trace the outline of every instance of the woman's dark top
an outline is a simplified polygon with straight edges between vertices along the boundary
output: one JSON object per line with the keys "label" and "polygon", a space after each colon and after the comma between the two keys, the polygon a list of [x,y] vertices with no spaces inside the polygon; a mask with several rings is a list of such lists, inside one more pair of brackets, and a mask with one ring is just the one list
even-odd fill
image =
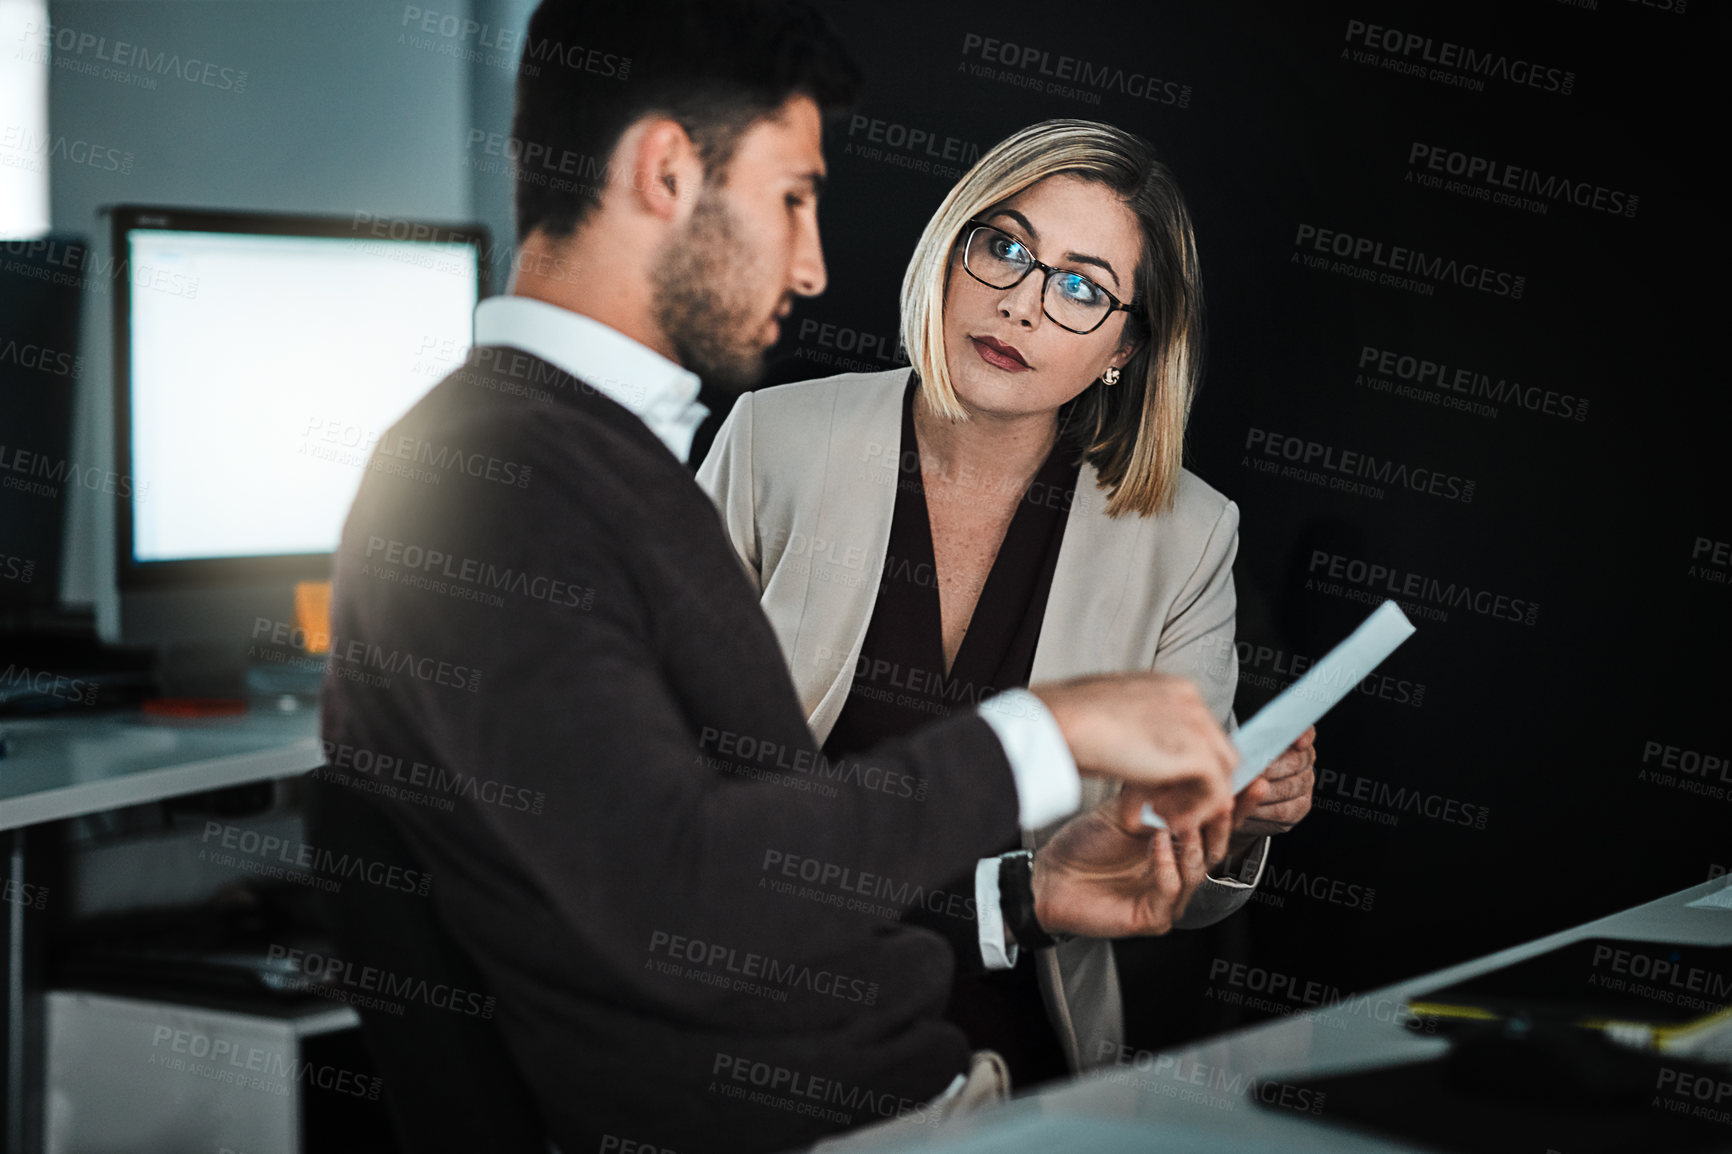
{"label": "woman's dark top", "polygon": [[[912,373],[904,396],[898,485],[881,584],[848,697],[823,749],[829,758],[860,751],[959,709],[969,709],[998,691],[1027,686],[1080,464],[1060,440],[1043,463],[1011,520],[950,671],[944,671],[940,603],[933,543],[913,421],[916,381]],[[946,1017],[965,1031],[974,1048],[991,1048],[1006,1058],[1017,1090],[1069,1074],[1060,1043],[1049,1021],[1038,989],[1033,952],[1024,948],[1012,970],[986,972],[980,958],[977,923],[972,912],[975,881],[971,874],[931,893],[903,919],[940,931],[955,944],[958,961]]]}

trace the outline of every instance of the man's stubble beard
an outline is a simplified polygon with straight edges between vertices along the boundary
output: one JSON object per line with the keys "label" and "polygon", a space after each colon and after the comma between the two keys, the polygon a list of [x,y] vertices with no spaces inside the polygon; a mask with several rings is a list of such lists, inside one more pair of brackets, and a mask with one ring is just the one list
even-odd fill
{"label": "man's stubble beard", "polygon": [[718,193],[706,188],[699,198],[684,234],[669,244],[652,274],[652,302],[658,323],[671,342],[682,365],[712,385],[732,391],[745,391],[763,375],[765,350],[755,340],[770,316],[755,316],[755,306],[748,299],[753,282],[751,253],[740,242],[732,217]]}

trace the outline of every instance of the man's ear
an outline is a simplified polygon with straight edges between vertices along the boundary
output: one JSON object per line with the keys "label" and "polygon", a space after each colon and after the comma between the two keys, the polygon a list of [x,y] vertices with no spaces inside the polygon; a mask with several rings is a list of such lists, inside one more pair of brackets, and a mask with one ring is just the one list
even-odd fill
{"label": "man's ear", "polygon": [[687,215],[696,199],[703,180],[703,166],[694,143],[683,127],[671,118],[655,117],[638,121],[623,134],[616,153],[620,169],[630,174],[629,188],[625,189],[637,210],[673,223]]}

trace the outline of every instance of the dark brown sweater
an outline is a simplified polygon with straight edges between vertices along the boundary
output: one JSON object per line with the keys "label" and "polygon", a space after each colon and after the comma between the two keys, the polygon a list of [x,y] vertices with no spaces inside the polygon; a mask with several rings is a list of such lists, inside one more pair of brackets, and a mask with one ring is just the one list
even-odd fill
{"label": "dark brown sweater", "polygon": [[606,1135],[682,1151],[778,1150],[914,1108],[941,1091],[968,1062],[963,1034],[942,1020],[953,960],[937,933],[851,915],[802,888],[814,869],[830,883],[875,872],[927,888],[948,882],[1015,838],[1017,801],[1011,772],[992,730],[972,712],[934,723],[855,758],[827,759],[814,745],[775,639],[708,500],[686,469],[633,414],[547,363],[516,350],[489,347],[432,390],[382,441],[346,524],[336,563],[331,670],[323,698],[328,767],[315,775],[312,838],[342,842],[344,806],[372,805],[433,877],[429,908],[482,978],[494,1023],[552,1138],[567,1152],[595,1150]]}

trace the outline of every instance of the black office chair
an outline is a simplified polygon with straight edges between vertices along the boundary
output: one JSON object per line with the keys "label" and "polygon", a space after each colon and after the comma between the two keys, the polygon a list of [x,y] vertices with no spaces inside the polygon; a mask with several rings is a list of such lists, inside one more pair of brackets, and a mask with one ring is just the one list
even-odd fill
{"label": "black office chair", "polygon": [[[407,1001],[402,1016],[357,1006],[366,1042],[383,1081],[383,1095],[403,1154],[548,1154],[550,1147],[535,1103],[494,1021]],[[483,976],[438,921],[430,898],[378,886],[346,882],[339,892],[322,894],[338,956],[349,964],[377,966],[394,974],[485,993]],[[420,870],[416,857],[399,833],[363,795],[338,783],[308,780],[304,805],[309,843],[331,851]]]}

